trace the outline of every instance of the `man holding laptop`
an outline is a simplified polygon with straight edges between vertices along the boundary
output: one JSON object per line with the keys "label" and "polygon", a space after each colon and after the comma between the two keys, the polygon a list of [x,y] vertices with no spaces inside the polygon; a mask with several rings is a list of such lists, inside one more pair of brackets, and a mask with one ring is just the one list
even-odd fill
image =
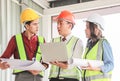
{"label": "man holding laptop", "polygon": [[64,62],[68,61],[68,57],[67,52],[66,43],[64,42],[52,42],[48,43],[40,44],[41,51],[42,55],[42,61],[46,63],[52,62],[57,60],[58,61]]}
{"label": "man holding laptop", "polygon": [[[72,58],[73,57],[80,58],[82,57],[83,47],[82,41],[78,38],[72,35],[71,33],[73,26],[74,28],[75,23],[74,16],[70,11],[65,10],[61,12],[57,18],[57,27],[60,37],[59,37],[52,39],[52,42],[65,42],[66,44],[66,46],[68,54],[67,57],[68,55],[68,59]],[[79,81],[81,77],[81,74],[80,69],[74,66],[72,66],[68,65],[67,60],[66,62],[56,61],[58,60],[51,62],[52,66],[51,64],[49,79],[50,77],[50,81]]]}

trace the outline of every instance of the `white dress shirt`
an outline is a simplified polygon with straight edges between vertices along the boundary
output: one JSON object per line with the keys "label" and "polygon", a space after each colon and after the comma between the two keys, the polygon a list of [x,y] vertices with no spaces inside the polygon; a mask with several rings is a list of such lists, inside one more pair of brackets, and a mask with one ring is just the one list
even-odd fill
{"label": "white dress shirt", "polygon": [[[73,52],[73,58],[80,58],[81,59],[82,58],[83,48],[83,44],[81,39],[79,39],[76,44],[75,48]],[[67,43],[71,38],[73,35],[71,34],[69,34],[66,38],[65,42]],[[61,40],[65,37],[61,36]]]}
{"label": "white dress shirt", "polygon": [[[77,58],[81,59],[82,58],[83,50],[83,43],[81,39],[78,39],[77,43],[76,44],[75,49],[74,49],[72,58]],[[65,43],[69,42],[69,41],[73,35],[71,34],[70,34],[65,38],[67,39],[63,42],[67,42]],[[68,65],[68,69],[70,69],[74,67],[73,65]],[[65,37],[61,36],[61,40]],[[79,68],[80,70],[80,67]]]}

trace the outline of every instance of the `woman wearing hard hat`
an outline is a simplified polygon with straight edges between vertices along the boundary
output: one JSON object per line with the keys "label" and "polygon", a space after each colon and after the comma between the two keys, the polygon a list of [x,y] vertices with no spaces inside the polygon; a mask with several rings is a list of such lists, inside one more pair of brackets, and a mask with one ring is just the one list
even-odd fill
{"label": "woman wearing hard hat", "polygon": [[[76,37],[71,34],[71,31],[75,24],[74,15],[69,11],[65,10],[63,11],[58,15],[57,20],[57,29],[60,36],[61,37],[54,38],[53,37],[52,42],[65,42],[66,44],[66,45],[68,52],[68,58],[74,58],[72,57],[82,58],[83,46],[81,39],[80,39]],[[72,66],[68,66],[68,63],[67,62],[63,62],[55,61],[50,63],[53,65],[51,66],[50,73],[49,77],[50,81],[79,81],[81,77],[81,71],[78,67]]]}
{"label": "woman wearing hard hat", "polygon": [[103,65],[99,67],[92,67],[90,63],[89,62],[87,67],[85,66],[80,67],[83,69],[82,74],[82,81],[111,81],[111,77],[112,73],[111,71],[112,71],[114,67],[113,56],[111,47],[108,41],[103,37],[102,32],[104,29],[104,19],[98,14],[94,14],[90,16],[89,16],[87,20],[86,21],[86,28],[85,30],[86,36],[88,39],[85,51],[83,58],[85,59],[94,60],[98,60],[103,61],[104,65]]}
{"label": "woman wearing hard hat", "polygon": [[[24,26],[26,30],[20,34],[14,35],[9,42],[9,43],[5,51],[1,57],[2,58],[9,58],[13,55],[15,59],[26,60],[31,60],[36,58],[36,60],[41,62],[47,69],[48,65],[42,62],[41,59],[41,54],[40,50],[39,43],[44,43],[45,41],[43,37],[42,36],[38,36],[36,35],[38,31],[39,25],[39,20],[40,16],[33,10],[29,8],[28,8],[24,10],[23,10],[20,17],[21,23],[25,25]],[[31,70],[21,71],[23,70],[15,70],[12,72],[16,75],[15,80],[16,81],[42,81],[43,73],[43,71]],[[9,64],[7,63],[0,63],[1,65],[1,69],[5,69],[9,67]]]}

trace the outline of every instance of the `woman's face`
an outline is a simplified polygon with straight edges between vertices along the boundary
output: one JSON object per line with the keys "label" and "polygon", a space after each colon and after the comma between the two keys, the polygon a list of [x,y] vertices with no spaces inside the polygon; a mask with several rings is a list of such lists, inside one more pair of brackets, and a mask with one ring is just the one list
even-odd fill
{"label": "woman's face", "polygon": [[90,38],[91,36],[90,32],[91,33],[90,31],[89,22],[86,22],[86,29],[85,30],[86,38]]}
{"label": "woman's face", "polygon": [[86,38],[91,38],[91,33],[95,33],[93,34],[96,35],[98,38],[101,34],[101,31],[100,30],[95,23],[94,26],[92,27],[94,27],[93,31],[91,30],[90,29],[90,23],[88,22],[86,22],[86,29],[85,30]]}

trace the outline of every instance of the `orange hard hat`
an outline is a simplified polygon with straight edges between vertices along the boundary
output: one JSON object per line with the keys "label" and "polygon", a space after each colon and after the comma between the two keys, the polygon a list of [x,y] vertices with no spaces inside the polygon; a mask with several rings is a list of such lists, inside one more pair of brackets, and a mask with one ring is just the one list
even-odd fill
{"label": "orange hard hat", "polygon": [[29,8],[25,8],[27,9],[23,10],[20,17],[21,23],[23,23],[27,21],[36,20],[34,19],[39,19],[41,17],[37,14],[38,13],[33,10],[34,9]]}
{"label": "orange hard hat", "polygon": [[67,10],[62,11],[59,15],[58,14],[57,20],[62,19],[63,19],[67,21],[73,23],[71,24],[75,24],[75,18],[73,14],[69,11]]}

